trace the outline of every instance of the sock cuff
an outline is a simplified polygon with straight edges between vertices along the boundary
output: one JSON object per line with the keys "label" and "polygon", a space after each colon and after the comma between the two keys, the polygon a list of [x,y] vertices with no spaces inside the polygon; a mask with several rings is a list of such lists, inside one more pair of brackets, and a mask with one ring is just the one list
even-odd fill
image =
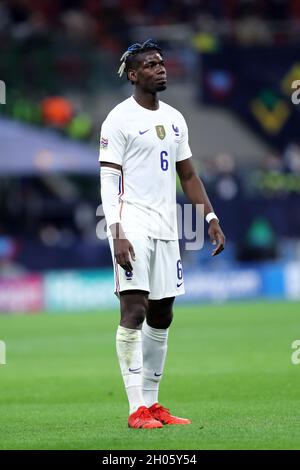
{"label": "sock cuff", "polygon": [[150,327],[145,320],[142,327],[142,333],[146,336],[153,340],[160,342],[164,342],[168,337],[168,335],[169,329],[158,329]]}
{"label": "sock cuff", "polygon": [[136,342],[141,341],[141,330],[134,329],[130,329],[123,327],[120,324],[117,329],[116,338],[116,340],[120,341],[131,342]]}

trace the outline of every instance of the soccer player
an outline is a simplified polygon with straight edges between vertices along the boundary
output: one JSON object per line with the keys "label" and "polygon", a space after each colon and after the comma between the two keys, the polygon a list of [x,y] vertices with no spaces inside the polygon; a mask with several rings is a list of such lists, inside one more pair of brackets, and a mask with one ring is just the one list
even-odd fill
{"label": "soccer player", "polygon": [[225,238],[204,187],[193,166],[188,141],[188,131],[186,123],[180,112],[158,99],[157,93],[166,89],[167,77],[161,50],[151,39],[141,44],[134,44],[122,55],[119,76],[125,71],[134,88],[133,95],[116,106],[108,115],[102,125],[100,145],[101,179],[101,193],[103,207],[108,229],[108,236],[114,264],[115,282],[115,292],[120,300],[121,319],[116,334],[117,353],[129,403],[128,426],[134,428],[160,428],[164,425],[189,425],[191,420],[174,416],[158,400],[158,387],[163,374],[167,350],[168,332],[173,316],[173,305],[175,297],[184,293],[184,286],[178,240],[176,213],[176,171],[179,176],[183,190],[192,203],[204,205],[204,214],[209,224],[208,232],[212,242],[216,245],[212,255],[217,255],[224,249]]}

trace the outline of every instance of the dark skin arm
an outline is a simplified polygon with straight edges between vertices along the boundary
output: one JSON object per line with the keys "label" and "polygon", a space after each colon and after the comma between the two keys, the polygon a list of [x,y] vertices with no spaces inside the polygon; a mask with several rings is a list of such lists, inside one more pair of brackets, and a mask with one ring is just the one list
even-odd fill
{"label": "dark skin arm", "polygon": [[[201,180],[197,174],[190,158],[176,163],[176,168],[178,176],[179,176],[182,188],[185,194],[192,204],[200,204],[204,205],[204,216],[211,212],[214,212],[204,186]],[[216,256],[224,250],[225,244],[225,237],[217,220],[213,219],[209,224],[208,232],[211,242],[217,245],[213,251],[211,256]]]}
{"label": "dark skin arm", "polygon": [[[126,238],[125,234],[120,223],[110,225],[110,229],[112,233],[114,246],[114,253],[117,263],[126,271],[132,272],[133,268],[131,260],[135,261],[135,254],[133,246]],[[113,168],[121,171],[122,167],[117,164],[106,162],[101,162],[101,166],[104,167],[104,166]]]}

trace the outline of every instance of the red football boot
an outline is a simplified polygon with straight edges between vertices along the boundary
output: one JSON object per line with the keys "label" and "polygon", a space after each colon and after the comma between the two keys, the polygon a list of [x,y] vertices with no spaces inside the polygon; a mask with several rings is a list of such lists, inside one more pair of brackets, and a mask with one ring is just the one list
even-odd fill
{"label": "red football boot", "polygon": [[191,424],[191,420],[185,418],[181,418],[174,416],[171,415],[169,409],[168,409],[157,403],[155,403],[149,408],[148,409],[154,418],[163,424],[168,425],[184,425]]}
{"label": "red football boot", "polygon": [[138,429],[141,428],[145,429],[162,428],[163,426],[160,421],[156,420],[152,415],[146,406],[142,406],[137,409],[138,410],[131,414],[128,419],[128,426],[132,428]]}

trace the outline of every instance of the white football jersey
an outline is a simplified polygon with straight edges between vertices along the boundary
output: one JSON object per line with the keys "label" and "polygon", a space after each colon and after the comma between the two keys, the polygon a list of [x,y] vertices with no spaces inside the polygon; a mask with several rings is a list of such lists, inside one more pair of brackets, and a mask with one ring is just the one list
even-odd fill
{"label": "white football jersey", "polygon": [[102,125],[101,132],[99,161],[115,163],[122,166],[122,173],[119,190],[121,223],[125,233],[140,233],[156,239],[173,240],[178,239],[176,200],[176,163],[192,156],[188,141],[188,131],[186,123],[181,113],[166,103],[159,101],[159,110],[149,110],[138,104],[134,98],[130,97],[116,106],[108,115]]}

